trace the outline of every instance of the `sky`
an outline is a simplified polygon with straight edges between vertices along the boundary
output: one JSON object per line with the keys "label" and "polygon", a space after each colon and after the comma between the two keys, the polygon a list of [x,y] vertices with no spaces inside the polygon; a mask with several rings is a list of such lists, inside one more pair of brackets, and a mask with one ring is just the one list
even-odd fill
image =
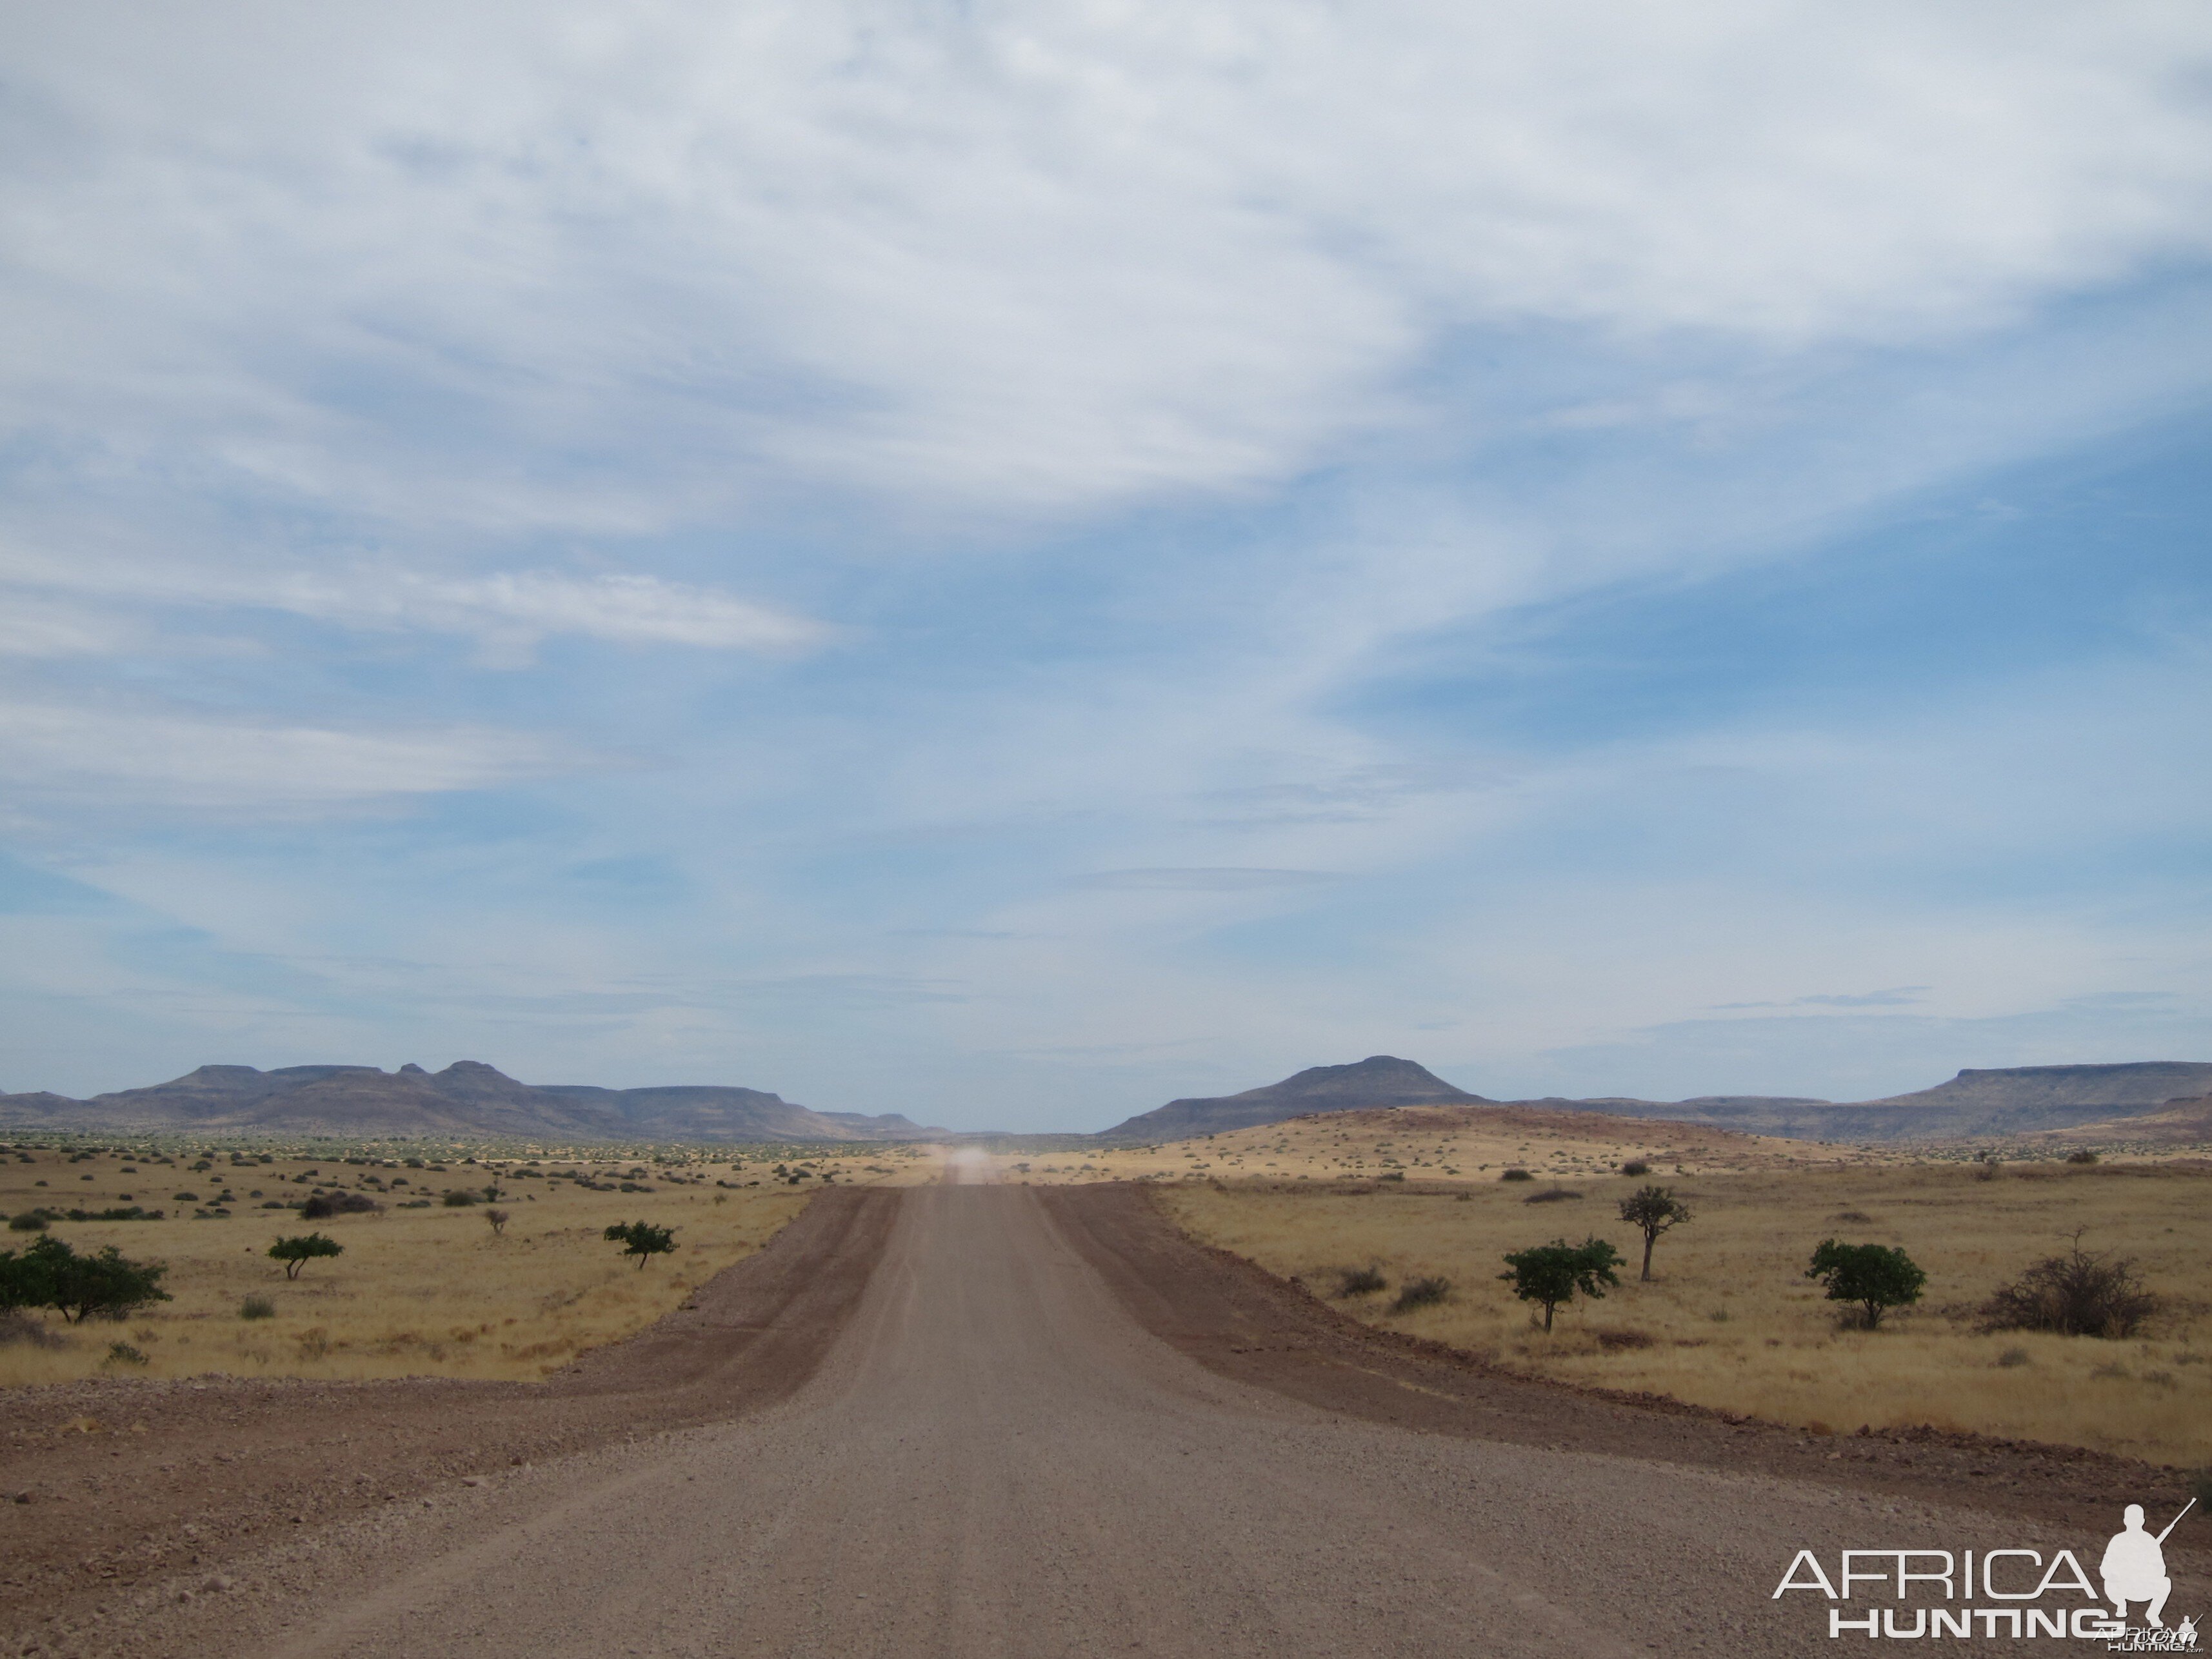
{"label": "sky", "polygon": [[2212,13],[2186,3],[1322,3],[1311,0],[250,3],[23,3],[8,13],[0,137],[0,1088],[86,1095],[225,1064],[490,1062],[529,1082],[732,1084],[958,1127],[1072,1129],[1382,1052],[1484,1094],[1883,1096],[1976,1067],[2212,1055]]}

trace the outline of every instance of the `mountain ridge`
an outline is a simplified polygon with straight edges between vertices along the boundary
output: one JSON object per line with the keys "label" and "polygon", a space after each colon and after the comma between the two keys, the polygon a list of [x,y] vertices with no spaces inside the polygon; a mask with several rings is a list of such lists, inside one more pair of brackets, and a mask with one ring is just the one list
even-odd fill
{"label": "mountain ridge", "polygon": [[1349,1065],[1310,1067],[1279,1082],[1226,1097],[1182,1098],[1130,1118],[1099,1133],[1098,1139],[1155,1141],[1248,1127],[1323,1111],[1427,1103],[1499,1104],[1449,1085],[1415,1062],[1388,1055],[1375,1055]]}
{"label": "mountain ridge", "polygon": [[821,1113],[764,1091],[733,1086],[681,1085],[613,1090],[587,1085],[526,1085],[480,1061],[458,1060],[436,1073],[410,1061],[392,1073],[359,1065],[309,1065],[261,1070],[236,1065],[206,1065],[168,1082],[76,1100],[47,1092],[0,1094],[0,1126],[126,1131],[222,1130],[366,1136],[492,1135],[550,1140],[685,1139],[711,1141],[894,1140],[939,1139],[945,1131],[915,1124],[900,1114]]}
{"label": "mountain ridge", "polygon": [[1803,1097],[1704,1096],[1669,1103],[1631,1097],[1563,1097],[1500,1101],[1462,1091],[1412,1061],[1380,1054],[1351,1066],[1310,1068],[1288,1079],[1231,1096],[1180,1099],[1098,1133],[1099,1140],[1164,1140],[1244,1127],[1324,1111],[1449,1102],[1668,1120],[1765,1136],[1848,1142],[2008,1138],[2143,1116],[2212,1091],[2212,1063],[2158,1061],[1961,1070],[1954,1078],[1925,1090],[1863,1102],[1841,1103]]}

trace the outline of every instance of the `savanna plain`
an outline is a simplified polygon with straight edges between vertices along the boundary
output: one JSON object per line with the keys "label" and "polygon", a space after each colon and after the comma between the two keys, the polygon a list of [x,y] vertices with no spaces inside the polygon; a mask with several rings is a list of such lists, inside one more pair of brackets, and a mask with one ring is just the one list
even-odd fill
{"label": "savanna plain", "polygon": [[[113,1246],[130,1260],[162,1263],[164,1301],[79,1325],[28,1310],[0,1315],[0,1386],[90,1377],[226,1376],[349,1380],[425,1376],[527,1381],[555,1372],[578,1355],[631,1334],[680,1306],[696,1287],[757,1249],[824,1187],[921,1179],[935,1161],[914,1148],[654,1149],[617,1157],[599,1147],[565,1158],[477,1146],[121,1146],[88,1142],[0,1147],[0,1251],[52,1236],[82,1255]],[[672,1229],[675,1251],[641,1261],[605,1237],[605,1228],[641,1219]],[[267,1252],[280,1237],[326,1237],[340,1253],[305,1260],[295,1277]],[[93,1219],[133,1210],[161,1218]]]}

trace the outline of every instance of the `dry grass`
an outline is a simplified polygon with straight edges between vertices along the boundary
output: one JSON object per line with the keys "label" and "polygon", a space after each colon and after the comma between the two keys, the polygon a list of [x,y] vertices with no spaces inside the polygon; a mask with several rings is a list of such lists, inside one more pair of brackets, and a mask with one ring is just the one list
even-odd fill
{"label": "dry grass", "polygon": [[991,1178],[1016,1183],[1062,1184],[1113,1180],[1199,1181],[1249,1176],[1319,1182],[1349,1179],[1487,1183],[1507,1166],[1522,1166],[1545,1176],[1569,1177],[1609,1171],[1627,1159],[1644,1158],[1662,1171],[1881,1165],[1909,1161],[1914,1153],[1896,1148],[1846,1147],[1744,1135],[1722,1129],[1551,1109],[1425,1106],[1328,1114],[1159,1145],[1121,1146],[1079,1145],[1060,1152],[984,1152],[970,1146],[955,1154],[972,1178]]}
{"label": "dry grass", "polygon": [[[164,1221],[52,1222],[50,1231],[82,1251],[112,1243],[132,1259],[167,1261],[172,1300],[118,1322],[65,1328],[57,1314],[40,1316],[61,1345],[0,1340],[0,1384],[66,1380],[103,1371],[168,1377],[205,1373],[348,1379],[421,1375],[530,1380],[557,1369],[582,1351],[633,1334],[680,1304],[694,1287],[760,1247],[802,1207],[823,1176],[840,1172],[845,1183],[917,1178],[935,1166],[923,1157],[873,1151],[849,1158],[791,1152],[733,1167],[726,1157],[659,1164],[555,1159],[481,1163],[424,1161],[415,1170],[386,1148],[377,1162],[285,1157],[266,1164],[180,1153],[171,1164],[107,1151],[73,1163],[65,1151],[0,1152],[0,1212],[135,1204],[167,1212]],[[679,1250],[636,1268],[600,1236],[606,1224],[642,1218],[676,1227]],[[315,1186],[370,1194],[386,1210],[311,1221],[262,1203],[306,1195]],[[338,1240],[343,1255],[309,1262],[296,1282],[264,1253],[276,1237],[316,1231]],[[510,1222],[495,1237],[482,1205],[448,1209],[442,1193],[498,1180]],[[773,1174],[774,1162],[793,1168],[807,1156],[816,1172],[795,1188]],[[247,1320],[240,1312],[248,1297],[269,1297],[276,1316]],[[546,1176],[553,1169],[580,1170],[606,1192]],[[0,1230],[0,1249],[21,1249],[37,1234]],[[144,1355],[143,1367],[108,1358],[117,1342]]]}
{"label": "dry grass", "polygon": [[[1275,1182],[1177,1184],[1161,1196],[1192,1233],[1327,1292],[1344,1268],[1378,1262],[1394,1290],[1418,1276],[1443,1276],[1455,1286],[1449,1302],[1392,1318],[1388,1294],[1337,1304],[1371,1322],[1471,1350],[1510,1369],[1559,1380],[1652,1392],[1779,1421],[1838,1431],[1919,1425],[2092,1447],[2186,1466],[2212,1463],[2212,1177],[2203,1167],[2017,1165],[1987,1181],[1959,1164],[1652,1174],[1692,1203],[1697,1218],[1660,1239],[1652,1285],[1634,1282],[1641,1237],[1617,1218],[1614,1204],[1640,1181],[1574,1170],[1583,1200],[1529,1206],[1528,1188],[1486,1180],[1452,1190],[1334,1192]],[[2086,1248],[2132,1255],[2164,1307],[2136,1339],[2120,1341],[1978,1329],[1974,1309],[2033,1260],[2059,1252],[2077,1227]],[[1902,1246],[1929,1273],[1925,1301],[1876,1334],[1844,1330],[1803,1269],[1814,1244],[1827,1236]],[[1612,1240],[1630,1260],[1622,1286],[1602,1301],[1561,1310],[1557,1333],[1547,1340],[1498,1278],[1505,1250],[1592,1232]]]}

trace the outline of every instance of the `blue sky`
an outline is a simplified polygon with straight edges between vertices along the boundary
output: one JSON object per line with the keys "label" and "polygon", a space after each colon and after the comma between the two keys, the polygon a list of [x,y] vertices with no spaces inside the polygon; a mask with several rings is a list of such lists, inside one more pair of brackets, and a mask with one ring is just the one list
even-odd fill
{"label": "blue sky", "polygon": [[2212,24],[2198,7],[1376,6],[508,5],[28,9],[0,94],[0,1087],[89,1093],[226,1062],[487,1060],[538,1082],[730,1082],[962,1127],[1095,1127],[1163,1101],[1392,1051],[1486,1094],[1888,1093],[1984,1065],[2212,1056]]}

